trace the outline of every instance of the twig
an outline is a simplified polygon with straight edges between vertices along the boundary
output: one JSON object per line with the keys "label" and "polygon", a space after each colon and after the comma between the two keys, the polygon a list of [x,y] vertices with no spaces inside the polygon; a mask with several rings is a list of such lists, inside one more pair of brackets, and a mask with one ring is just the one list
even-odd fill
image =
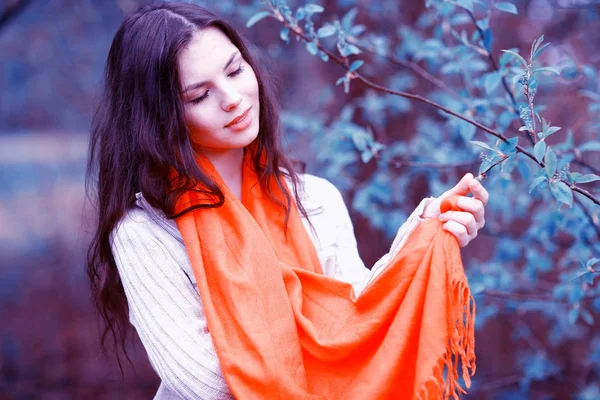
{"label": "twig", "polygon": [[506,159],[510,157],[506,155],[503,155],[500,159],[493,164],[484,171],[479,174],[476,178],[476,179],[480,180],[480,181],[486,177],[488,172],[497,165],[498,165],[506,160]]}
{"label": "twig", "polygon": [[462,167],[474,165],[478,164],[480,160],[476,160],[472,161],[453,163],[443,163],[445,164],[431,163],[410,162],[402,161],[392,161],[391,164],[396,168],[401,168],[406,167],[413,168],[437,168],[441,169]]}
{"label": "twig", "polygon": [[[513,107],[516,112],[517,109],[517,103],[513,93],[512,92],[509,87],[504,76],[501,76],[501,80],[504,87],[511,100]],[[484,33],[478,25],[473,13],[469,10],[465,9],[472,21],[474,26],[477,30],[483,43]],[[495,71],[499,72],[499,66],[491,50],[486,48],[487,54],[492,66]]]}
{"label": "twig", "polygon": [[569,186],[572,190],[581,194],[589,198],[595,203],[599,205],[600,205],[600,201],[589,192],[573,184]]}
{"label": "twig", "polygon": [[[484,290],[476,295],[483,295],[491,297],[501,298],[505,299],[523,301],[535,301],[556,303],[565,304],[571,304],[567,299],[558,299],[548,295],[539,294],[535,293],[514,293],[504,292],[492,290]],[[582,301],[594,300],[597,296],[587,296],[582,298],[581,302]]]}
{"label": "twig", "polygon": [[581,152],[577,147],[574,147],[573,150],[574,158],[574,162],[585,167],[589,169],[595,174],[600,175],[600,169],[597,168],[588,163],[584,160],[583,160]]}
{"label": "twig", "polygon": [[519,383],[522,378],[522,374],[516,374],[511,376],[500,378],[496,380],[484,383],[477,386],[476,391],[479,392],[483,392],[494,391],[504,387]]}
{"label": "twig", "polygon": [[591,223],[592,226],[595,230],[598,237],[600,238],[600,222],[598,216],[594,216],[584,205],[577,197],[574,197],[574,202],[578,203],[583,210],[585,215],[586,215]]}
{"label": "twig", "polygon": [[389,56],[376,51],[368,44],[361,45],[353,38],[347,38],[348,43],[353,44],[363,51],[373,54],[386,60],[392,63],[406,68],[411,70],[433,85],[446,92],[470,108],[472,107],[465,98],[461,96],[444,83],[443,81],[427,71],[416,63],[411,61],[403,60],[393,56]]}
{"label": "twig", "polygon": [[[505,76],[501,75],[501,81],[506,92],[509,96],[513,107],[514,113],[520,118],[519,112],[517,108],[517,103],[513,93],[508,84],[506,80]],[[479,33],[479,35],[483,44],[484,33],[478,25],[473,13],[469,10],[465,9],[472,21],[475,27]],[[500,73],[500,69],[498,64],[494,56],[493,57],[492,49],[487,49],[488,56],[493,68],[496,72]],[[524,134],[530,141],[532,145],[536,143],[530,135]]]}
{"label": "twig", "polygon": [[561,155],[569,154],[572,150],[574,157],[572,162],[582,166],[587,168],[593,173],[597,175],[600,175],[600,169],[586,162],[582,157],[582,155],[580,151],[577,147],[574,147],[574,148],[568,151],[559,151],[561,150],[556,151],[556,155],[559,156],[563,156]]}
{"label": "twig", "polygon": [[585,160],[575,158],[574,161],[574,163],[578,164],[589,169],[590,169],[590,171],[597,175],[600,175],[600,169],[599,169],[584,161]]}

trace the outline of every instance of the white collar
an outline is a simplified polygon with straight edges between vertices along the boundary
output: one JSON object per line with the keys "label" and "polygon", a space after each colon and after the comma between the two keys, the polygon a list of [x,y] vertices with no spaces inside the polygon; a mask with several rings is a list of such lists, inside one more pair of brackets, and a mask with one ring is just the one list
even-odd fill
{"label": "white collar", "polygon": [[153,221],[154,221],[173,236],[183,243],[183,239],[175,221],[173,219],[169,219],[162,211],[151,206],[140,191],[135,194],[136,198],[136,205],[141,208],[147,211],[151,217]]}

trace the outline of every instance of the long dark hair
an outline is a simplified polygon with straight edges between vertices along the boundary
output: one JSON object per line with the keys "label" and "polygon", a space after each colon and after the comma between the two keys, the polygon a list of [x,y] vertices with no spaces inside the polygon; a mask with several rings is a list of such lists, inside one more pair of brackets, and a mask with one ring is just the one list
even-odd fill
{"label": "long dark hair", "polygon": [[[259,135],[251,146],[253,163],[263,189],[273,200],[277,201],[269,190],[268,182],[274,178],[280,189],[284,188],[283,178],[289,178],[292,183],[294,199],[302,215],[307,216],[298,196],[298,177],[294,171],[298,165],[287,159],[281,148],[280,139],[279,106],[276,98],[275,75],[266,59],[228,23],[205,9],[193,4],[159,3],[143,7],[125,19],[115,35],[107,58],[104,88],[92,123],[86,177],[86,194],[97,212],[94,235],[87,252],[87,267],[94,303],[105,323],[100,342],[102,350],[106,353],[105,341],[111,333],[121,373],[123,372],[118,354],[118,343],[131,364],[124,345],[129,331],[127,301],[111,249],[110,236],[117,223],[134,204],[136,192],[141,192],[151,205],[173,219],[176,200],[185,190],[201,190],[216,199],[212,207],[223,205],[224,196],[219,187],[202,172],[196,163],[186,127],[177,62],[177,55],[189,42],[195,32],[212,26],[220,29],[239,50],[256,74],[260,96]],[[286,210],[286,226],[292,199],[287,190],[283,190],[285,202],[277,202]],[[178,172],[179,178],[174,185],[169,178],[170,167]]]}

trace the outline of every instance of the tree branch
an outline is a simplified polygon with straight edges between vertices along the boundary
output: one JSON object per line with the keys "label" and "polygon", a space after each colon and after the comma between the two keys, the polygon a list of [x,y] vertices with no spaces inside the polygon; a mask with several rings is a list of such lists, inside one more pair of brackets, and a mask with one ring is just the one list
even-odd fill
{"label": "tree branch", "polygon": [[386,60],[393,64],[398,65],[411,70],[420,76],[425,80],[433,84],[433,85],[446,92],[461,102],[468,107],[472,108],[468,101],[448,86],[441,80],[414,62],[400,59],[396,57],[380,53],[374,50],[372,46],[359,44],[354,38],[347,38],[348,43],[353,44],[363,51],[373,54]]}
{"label": "tree branch", "polygon": [[412,168],[431,168],[438,169],[453,168],[469,166],[475,165],[479,163],[479,160],[467,161],[468,162],[448,163],[441,164],[433,163],[410,162],[399,160],[401,161],[392,161],[391,164],[396,168],[401,168],[405,167]]}
{"label": "tree branch", "polygon": [[[329,58],[333,60],[344,68],[352,79],[358,79],[368,86],[382,92],[407,98],[421,102],[443,111],[448,114],[456,117],[475,126],[484,131],[506,142],[509,139],[500,133],[478,122],[463,116],[443,106],[421,96],[401,91],[397,91],[373,82],[356,71],[352,72],[349,71],[349,64],[347,58],[342,59],[323,47],[320,43],[316,43],[317,48],[326,54]],[[305,35],[299,27],[295,26],[291,26],[279,12],[275,10],[275,15],[278,20],[293,33],[307,42],[313,41]],[[600,205],[600,200],[587,191],[569,183],[568,181],[560,180],[574,191],[578,192],[592,200],[595,204]],[[515,149],[528,157],[544,169],[546,163],[537,161],[533,155],[518,144]]]}

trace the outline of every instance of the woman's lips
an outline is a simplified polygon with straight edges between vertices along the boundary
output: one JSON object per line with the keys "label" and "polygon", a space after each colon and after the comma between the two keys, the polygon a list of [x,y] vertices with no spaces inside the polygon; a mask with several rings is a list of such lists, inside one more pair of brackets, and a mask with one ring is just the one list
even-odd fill
{"label": "woman's lips", "polygon": [[246,129],[252,122],[252,114],[251,110],[252,106],[249,109],[245,111],[242,115],[235,119],[227,125],[225,126],[228,128],[236,131],[240,131]]}
{"label": "woman's lips", "polygon": [[250,110],[251,107],[250,107],[239,116],[235,118],[226,125],[225,126],[225,127],[229,127],[234,125],[238,123],[245,118]]}

